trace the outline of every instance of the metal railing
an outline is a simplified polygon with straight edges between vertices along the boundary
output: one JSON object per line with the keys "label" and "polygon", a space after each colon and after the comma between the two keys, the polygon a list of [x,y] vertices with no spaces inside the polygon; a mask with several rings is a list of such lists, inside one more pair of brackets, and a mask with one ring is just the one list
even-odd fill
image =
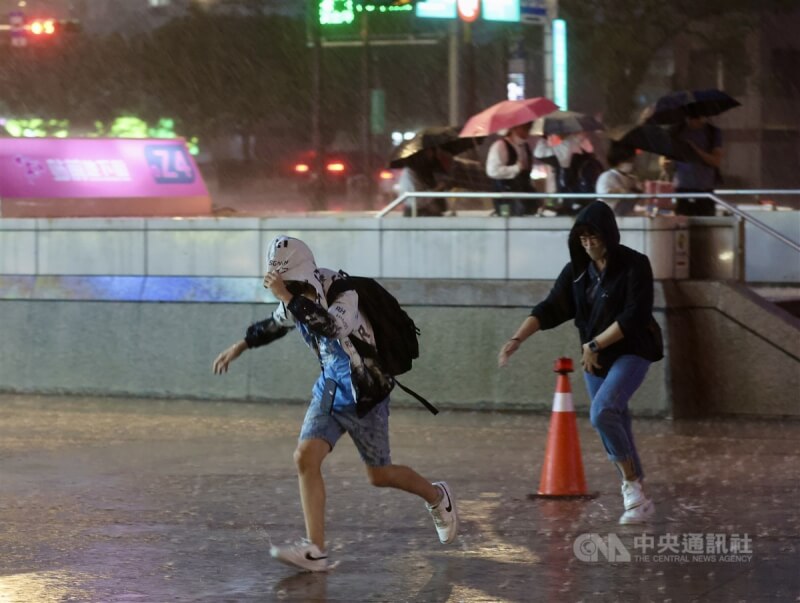
{"label": "metal railing", "polygon": [[731,196],[756,196],[760,195],[781,196],[800,196],[800,190],[762,189],[744,190],[722,189],[709,193],[635,193],[615,194],[579,193],[525,193],[475,192],[420,192],[406,193],[397,198],[376,214],[376,218],[381,219],[393,210],[410,199],[411,203],[411,217],[417,217],[416,198],[475,199],[521,199],[583,199],[587,200],[600,199],[695,199],[704,197],[709,199],[737,218],[734,249],[735,259],[735,280],[742,281],[745,277],[745,224],[750,224],[789,247],[796,252],[800,252],[800,243],[791,239],[752,215],[720,197],[720,195]]}
{"label": "metal railing", "polygon": [[790,239],[755,217],[719,197],[720,194],[733,195],[785,195],[800,196],[800,190],[764,190],[747,191],[739,190],[722,190],[711,193],[645,193],[605,194],[599,195],[595,193],[509,193],[487,192],[413,192],[405,193],[394,200],[376,214],[376,218],[381,219],[408,199],[412,199],[411,216],[416,218],[416,198],[472,199],[574,199],[682,199],[696,199],[704,196],[740,219],[753,225],[800,253],[800,243]]}

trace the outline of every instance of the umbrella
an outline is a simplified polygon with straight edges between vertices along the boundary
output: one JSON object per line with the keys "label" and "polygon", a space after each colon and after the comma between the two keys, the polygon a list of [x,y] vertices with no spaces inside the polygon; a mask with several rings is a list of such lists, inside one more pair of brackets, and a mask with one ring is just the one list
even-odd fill
{"label": "umbrella", "polygon": [[554,111],[558,108],[552,101],[542,96],[533,98],[513,101],[508,100],[497,103],[470,118],[461,131],[460,136],[465,137],[484,136],[503,129],[507,129],[530,122]]}
{"label": "umbrella", "polygon": [[667,157],[678,161],[698,163],[702,161],[693,148],[684,140],[676,138],[668,128],[652,124],[645,124],[633,128],[617,141],[620,144]]}
{"label": "umbrella", "polygon": [[464,152],[483,141],[484,137],[466,138],[459,137],[459,131],[453,127],[431,127],[419,131],[411,138],[402,142],[394,149],[390,158],[389,168],[400,168],[409,164],[426,149],[440,148],[454,155]]}
{"label": "umbrella", "polygon": [[593,131],[606,129],[601,122],[589,115],[571,111],[556,111],[538,120],[534,126],[533,130],[534,134],[547,136],[552,135],[557,135],[563,137],[568,135],[586,131]]}
{"label": "umbrella", "polygon": [[725,92],[715,89],[706,89],[708,90],[682,91],[673,92],[658,99],[652,106],[645,110],[645,123],[664,124],[672,124],[682,122],[686,116],[714,116],[741,105],[741,104]]}

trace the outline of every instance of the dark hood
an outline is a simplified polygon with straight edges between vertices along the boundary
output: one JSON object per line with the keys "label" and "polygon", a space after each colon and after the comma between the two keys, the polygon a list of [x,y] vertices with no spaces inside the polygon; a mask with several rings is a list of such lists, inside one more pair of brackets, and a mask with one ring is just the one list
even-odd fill
{"label": "dark hood", "polygon": [[576,232],[579,227],[588,226],[599,235],[604,242],[608,250],[608,258],[610,262],[618,251],[620,243],[620,235],[613,210],[605,203],[601,201],[594,201],[580,211],[570,232],[569,239],[569,247],[570,255],[576,277],[584,271],[588,265],[590,258],[582,246]]}

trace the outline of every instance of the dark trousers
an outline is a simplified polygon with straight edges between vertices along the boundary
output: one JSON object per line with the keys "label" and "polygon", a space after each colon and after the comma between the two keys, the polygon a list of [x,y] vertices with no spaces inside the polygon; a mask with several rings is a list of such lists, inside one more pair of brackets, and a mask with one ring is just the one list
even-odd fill
{"label": "dark trousers", "polygon": [[[677,215],[694,216],[715,216],[715,205],[714,201],[706,197],[699,197],[697,198],[681,198],[677,200],[675,211]],[[702,191],[677,188],[675,193],[688,193],[713,192],[711,191]]]}
{"label": "dark trousers", "polygon": [[525,215],[525,206],[522,200],[516,199],[511,200],[505,199],[494,199],[494,214],[498,216],[508,215],[509,216],[521,216]]}

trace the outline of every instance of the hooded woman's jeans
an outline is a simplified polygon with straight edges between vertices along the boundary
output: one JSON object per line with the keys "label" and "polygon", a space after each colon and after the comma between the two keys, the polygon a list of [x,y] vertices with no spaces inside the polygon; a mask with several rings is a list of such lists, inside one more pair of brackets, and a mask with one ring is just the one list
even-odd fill
{"label": "hooded woman's jeans", "polygon": [[590,419],[592,424],[598,432],[610,460],[617,462],[632,459],[637,476],[641,479],[644,475],[635,445],[631,427],[631,418],[627,403],[643,382],[651,362],[635,355],[624,355],[615,360],[606,377],[600,377],[584,372],[585,381],[591,398]]}

